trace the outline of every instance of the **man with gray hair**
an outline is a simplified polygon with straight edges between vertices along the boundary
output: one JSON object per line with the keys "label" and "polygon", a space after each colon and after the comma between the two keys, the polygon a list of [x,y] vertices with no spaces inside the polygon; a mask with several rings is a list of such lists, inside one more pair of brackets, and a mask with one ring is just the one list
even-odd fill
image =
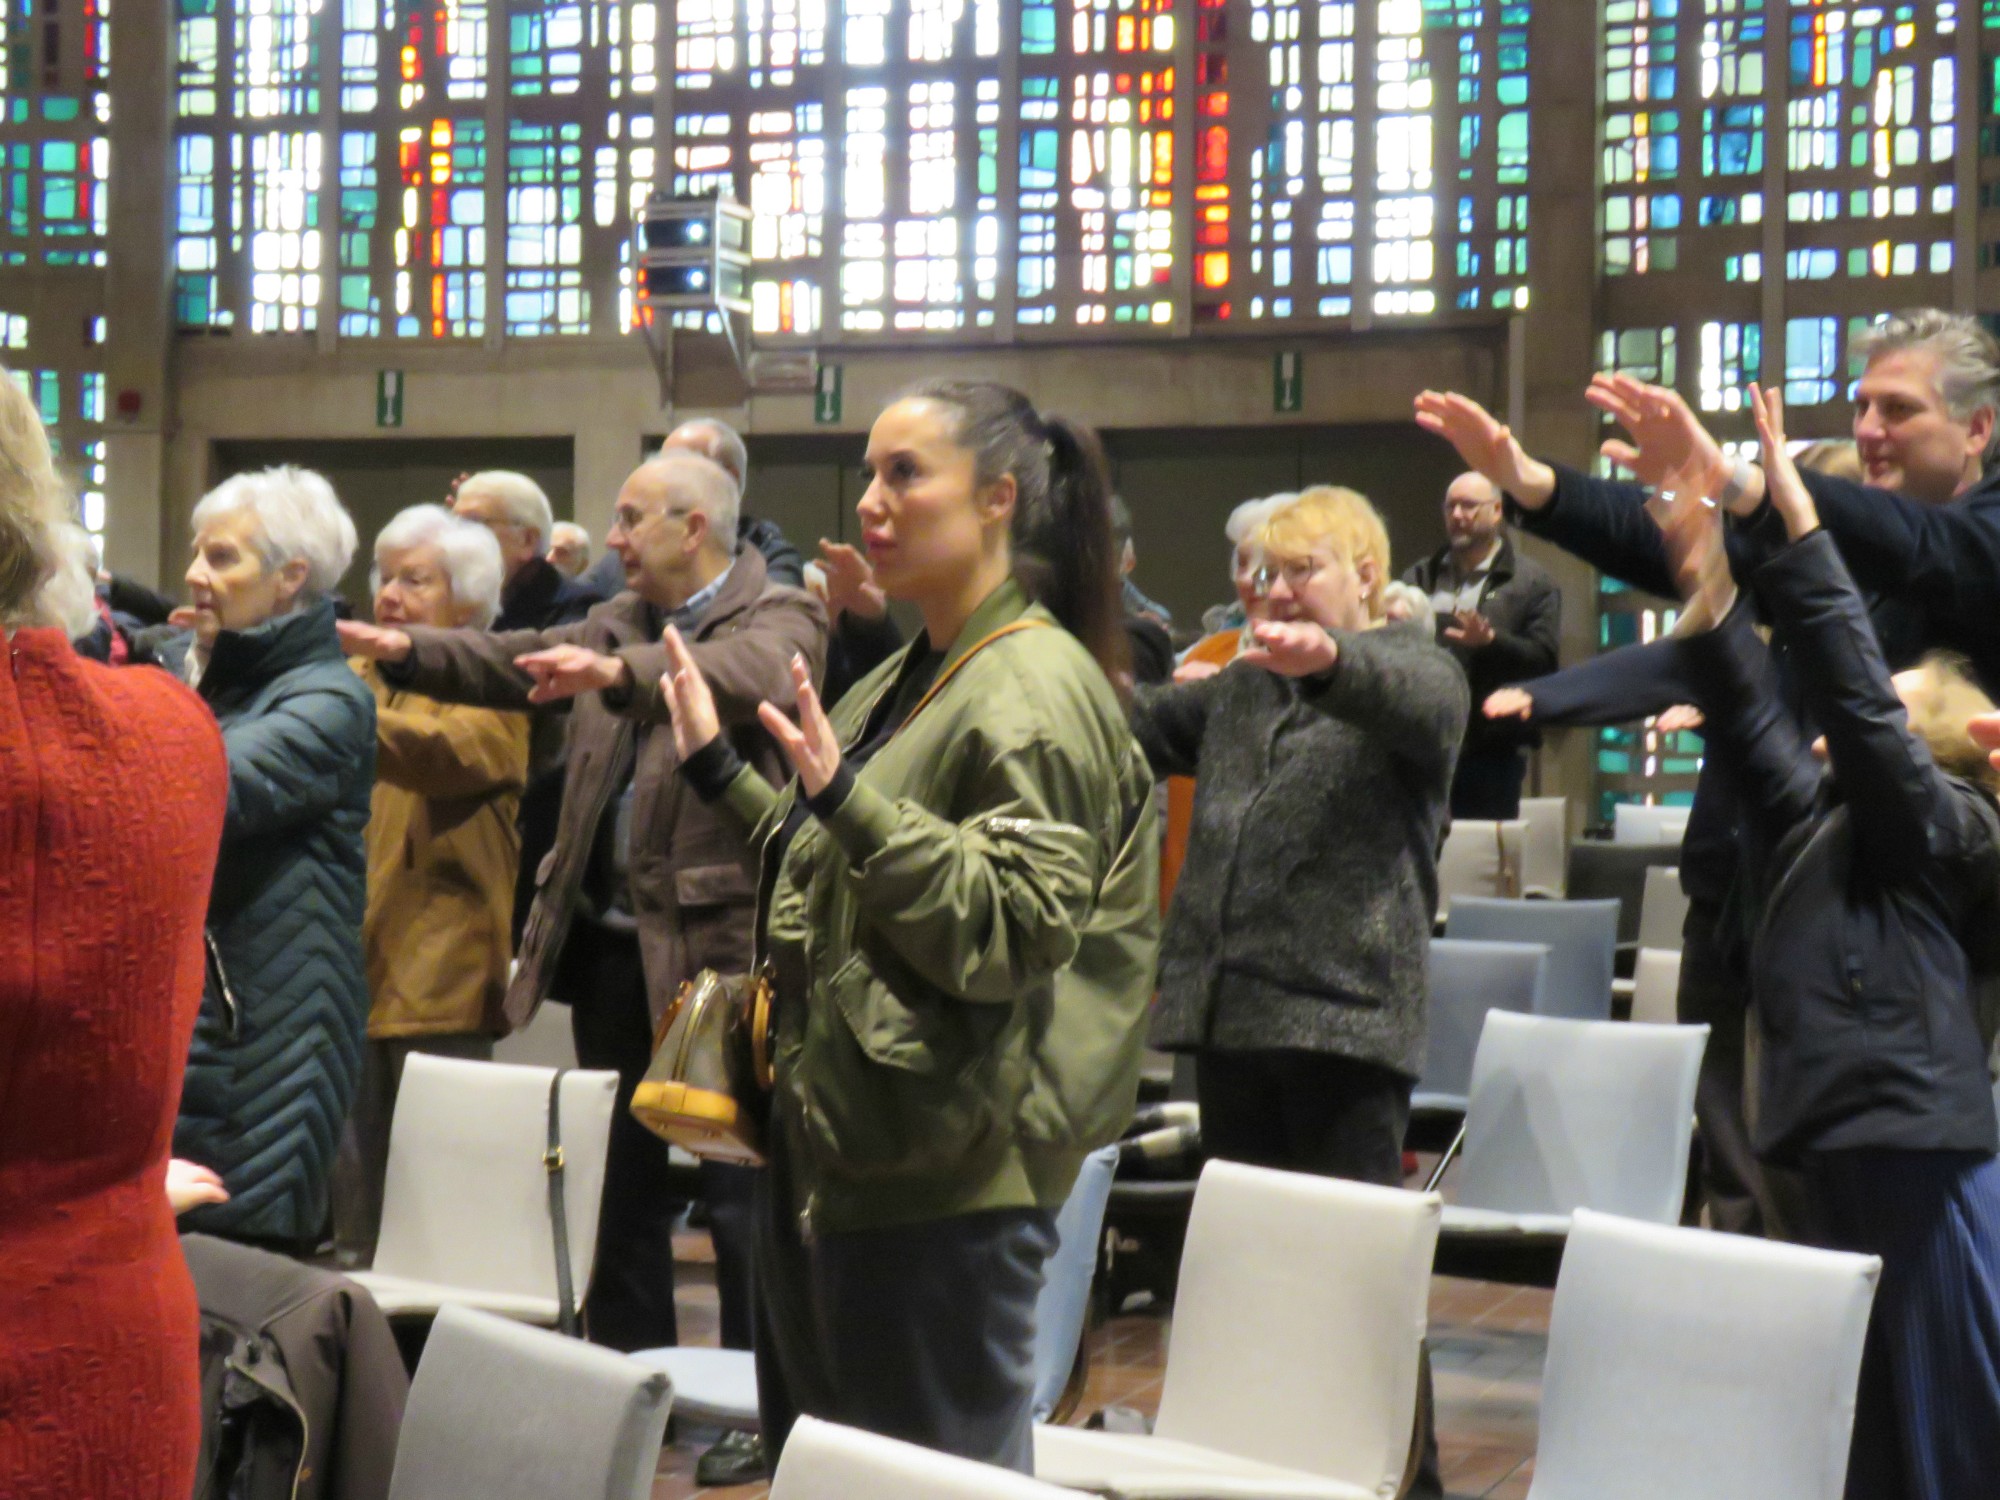
{"label": "man with gray hair", "polygon": [[593,604],[615,592],[614,588],[598,593],[564,575],[546,556],[555,525],[549,500],[535,480],[515,471],[487,470],[460,479],[450,504],[455,515],[487,526],[499,543],[506,574],[499,617],[494,628],[502,631],[547,629],[580,620]]}
{"label": "man with gray hair", "polygon": [[[705,458],[677,451],[642,463],[620,488],[607,543],[620,565],[624,588],[577,624],[548,630],[488,634],[467,630],[343,628],[349,651],[378,660],[384,680],[444,700],[512,709],[573,699],[569,771],[553,849],[543,864],[505,1008],[515,1026],[552,994],[569,1000],[579,1061],[621,1074],[588,1310],[591,1338],[615,1348],[640,1349],[675,1343],[671,1241],[674,1201],[665,1145],[632,1120],[627,1105],[648,1064],[655,1025],[686,980],[705,967],[727,972],[747,969],[752,952],[756,865],[745,835],[724,813],[686,792],[679,778],[669,709],[661,693],[666,625],[677,625],[715,691],[730,738],[775,785],[790,778],[786,761],[758,722],[759,702],[794,703],[790,662],[801,657],[818,677],[824,662],[827,616],[810,594],[770,582],[760,553],[736,546],[737,490],[731,477]],[[726,1308],[748,1313],[747,1264],[718,1253],[718,1280]],[[719,1168],[706,1164],[703,1190],[735,1204],[743,1184],[710,1182]]]}
{"label": "man with gray hair", "polygon": [[[738,431],[717,417],[696,417],[679,424],[663,440],[659,455],[682,451],[698,454],[719,466],[735,482],[740,498],[746,487],[749,466],[747,448]],[[768,577],[774,582],[804,588],[804,558],[775,523],[738,512],[737,542],[756,549],[764,558]],[[608,554],[583,575],[582,584],[607,598],[622,586],[617,560]]]}

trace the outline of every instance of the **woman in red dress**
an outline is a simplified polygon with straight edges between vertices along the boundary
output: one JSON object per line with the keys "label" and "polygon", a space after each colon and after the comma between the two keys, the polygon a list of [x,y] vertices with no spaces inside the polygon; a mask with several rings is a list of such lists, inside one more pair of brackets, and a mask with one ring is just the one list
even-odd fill
{"label": "woman in red dress", "polygon": [[204,969],[202,924],[226,806],[227,771],[220,732],[200,699],[166,673],[117,670],[78,658],[69,634],[90,624],[91,590],[82,534],[73,526],[39,421],[17,384],[0,370],[0,629],[8,662],[0,675],[0,1494],[11,1500],[183,1500],[191,1492],[200,1433],[196,1304],[166,1196],[167,1156]]}

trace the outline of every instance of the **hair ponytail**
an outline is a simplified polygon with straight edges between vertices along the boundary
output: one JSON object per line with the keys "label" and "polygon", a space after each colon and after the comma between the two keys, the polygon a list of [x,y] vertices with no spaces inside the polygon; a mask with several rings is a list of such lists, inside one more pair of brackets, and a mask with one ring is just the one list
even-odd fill
{"label": "hair ponytail", "polygon": [[1123,626],[1107,464],[1101,444],[1090,428],[1058,416],[1042,417],[1023,393],[994,382],[932,381],[910,388],[898,399],[929,400],[950,409],[956,418],[956,440],[974,454],[976,482],[985,485],[1011,475],[1017,495],[1010,530],[1014,575],[1031,598],[1045,607],[1091,653],[1123,700],[1130,687],[1130,647]]}
{"label": "hair ponytail", "polygon": [[1015,574],[1027,591],[1053,613],[1088,650],[1123,697],[1130,683],[1130,642],[1123,625],[1108,469],[1100,442],[1092,429],[1059,416],[1044,418],[1050,450],[1048,491],[1040,505],[1017,504],[1012,529]]}

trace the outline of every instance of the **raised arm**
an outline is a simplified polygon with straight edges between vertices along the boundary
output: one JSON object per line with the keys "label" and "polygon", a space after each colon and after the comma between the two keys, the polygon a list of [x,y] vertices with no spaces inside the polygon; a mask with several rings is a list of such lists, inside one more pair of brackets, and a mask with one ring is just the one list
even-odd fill
{"label": "raised arm", "polygon": [[1489,718],[1519,717],[1538,727],[1598,726],[1624,723],[1653,716],[1677,705],[1693,702],[1696,695],[1683,641],[1670,637],[1602,653],[1547,676],[1516,684],[1493,695],[1488,704],[1512,691],[1530,700],[1519,715],[1488,713]]}
{"label": "raised arm", "polygon": [[350,655],[377,662],[384,680],[396,687],[412,689],[437,700],[521,711],[534,705],[535,678],[516,664],[520,657],[579,644],[586,628],[582,621],[548,630],[493,633],[468,628],[382,627],[354,622],[341,622],[339,630],[343,648]]}
{"label": "raised arm", "polygon": [[1857,844],[1893,872],[1912,874],[1921,864],[1968,846],[1974,837],[1964,805],[1922,741],[1913,732],[1859,592],[1831,536],[1820,524],[1815,502],[1784,449],[1782,398],[1752,388],[1770,502],[1782,518],[1793,544],[1757,569],[1755,580],[1776,630],[1791,652],[1810,718],[1825,734],[1830,762],[1844,789]]}
{"label": "raised arm", "polygon": [[1413,628],[1328,632],[1338,649],[1338,659],[1330,671],[1304,680],[1304,701],[1334,717],[1344,719],[1385,740],[1395,756],[1427,769],[1448,768],[1456,758],[1470,711],[1470,690],[1464,673],[1452,656]]}
{"label": "raised arm", "polygon": [[1195,775],[1207,722],[1224,674],[1220,673],[1185,683],[1136,688],[1129,715],[1133,733],[1155,775]]}
{"label": "raised arm", "polygon": [[[760,705],[769,702],[788,712],[796,708],[792,662],[802,658],[815,682],[824,678],[828,631],[825,607],[806,592],[790,589],[771,593],[752,604],[738,627],[686,643],[712,697],[721,723],[725,729],[756,722]],[[661,684],[673,661],[663,642],[647,642],[621,648],[615,654],[630,676],[604,696],[607,708],[656,723],[671,722],[671,709]]]}

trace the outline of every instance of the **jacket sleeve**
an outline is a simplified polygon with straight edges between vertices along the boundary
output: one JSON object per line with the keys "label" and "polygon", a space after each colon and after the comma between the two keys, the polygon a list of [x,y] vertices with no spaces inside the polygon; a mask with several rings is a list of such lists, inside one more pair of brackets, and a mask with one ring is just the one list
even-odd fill
{"label": "jacket sleeve", "polygon": [[1557,478],[1553,498],[1539,510],[1529,510],[1512,503],[1508,507],[1509,519],[1532,535],[1543,538],[1612,577],[1642,591],[1672,598],[1676,592],[1658,529],[1642,508],[1648,492],[1641,485],[1600,479],[1560,464],[1551,464]]}
{"label": "jacket sleeve", "polygon": [[358,768],[364,776],[372,770],[375,735],[375,702],[358,678],[352,678],[352,689],[308,688],[285,697],[263,714],[237,720],[222,729],[229,765],[229,792],[225,840],[249,838],[276,833],[326,814],[341,803]]}
{"label": "jacket sleeve", "polygon": [[986,743],[971,729],[976,813],[955,822],[859,781],[824,823],[848,857],[864,924],[927,982],[965,1000],[1006,1004],[1071,961],[1110,858],[1098,833],[1106,798],[1118,795],[1050,736],[1008,745]]}
{"label": "jacket sleeve", "polygon": [[1730,777],[1746,825],[1765,854],[1775,849],[1787,833],[1814,813],[1822,777],[1800,726],[1788,706],[1770,649],[1756,636],[1748,595],[1743,593],[1726,618],[1715,628],[1686,638],[1681,659],[1705,718],[1705,749]]}
{"label": "jacket sleeve", "polygon": [[[1134,692],[1129,719],[1136,739],[1154,774],[1192,776],[1196,773],[1207,721],[1217,695],[1222,689],[1222,679],[1228,668],[1193,682],[1139,688]],[[1255,670],[1246,665],[1237,670]]]}
{"label": "jacket sleeve", "polygon": [[487,632],[468,628],[452,629],[405,627],[413,645],[409,656],[401,663],[382,663],[380,670],[384,681],[442,701],[524,711],[537,707],[527,701],[534,679],[514,665],[516,657],[564,644],[585,644],[586,629],[581,621],[544,631]]}
{"label": "jacket sleeve", "polygon": [[1792,650],[1810,718],[1826,735],[1830,760],[1844,791],[1858,851],[1893,873],[1914,874],[1924,862],[1961,856],[1975,841],[1966,806],[1910,726],[1861,597],[1830,535],[1822,529],[1809,534],[1759,569],[1755,577],[1779,635]]}
{"label": "jacket sleeve", "polygon": [[1990,631],[1992,618],[2000,611],[2000,497],[1985,495],[1940,506],[1923,505],[1892,491],[1857,484],[1816,473],[1801,476],[1813,497],[1824,529],[1830,533],[1856,584],[1880,593],[1920,597],[1933,616]]}
{"label": "jacket sleeve", "polygon": [[803,590],[805,560],[799,548],[792,543],[776,523],[764,518],[746,518],[739,527],[739,540],[752,545],[765,560],[767,576],[772,582]]}
{"label": "jacket sleeve", "polygon": [[[756,723],[759,706],[766,700],[789,713],[797,706],[790,665],[793,655],[803,656],[816,683],[824,679],[828,626],[823,605],[801,590],[768,593],[750,606],[749,617],[737,629],[687,643],[710,689],[724,729]],[[659,724],[671,724],[671,711],[659,684],[669,664],[664,642],[644,642],[619,648],[615,654],[628,666],[630,685],[603,695],[605,707],[630,717]]]}
{"label": "jacket sleeve", "polygon": [[529,718],[523,714],[450,704],[436,716],[377,705],[377,775],[380,780],[419,795],[442,797],[470,796],[525,787],[529,760]]}
{"label": "jacket sleeve", "polygon": [[1449,769],[1456,758],[1468,721],[1470,690],[1463,670],[1448,652],[1425,641],[1396,639],[1413,631],[1330,631],[1338,646],[1338,660],[1328,673],[1302,681],[1304,701],[1327,713],[1350,722],[1385,740],[1395,756],[1427,769]]}
{"label": "jacket sleeve", "polygon": [[1558,663],[1561,623],[1561,594],[1553,579],[1537,574],[1531,595],[1525,602],[1518,630],[1496,629],[1494,640],[1476,653],[1482,669],[1495,670],[1510,681],[1554,671]]}
{"label": "jacket sleeve", "polygon": [[1534,699],[1530,722],[1541,727],[1594,726],[1624,723],[1654,715],[1672,706],[1697,702],[1697,685],[1689,673],[1683,640],[1666,638],[1598,654],[1561,671],[1517,684]]}

